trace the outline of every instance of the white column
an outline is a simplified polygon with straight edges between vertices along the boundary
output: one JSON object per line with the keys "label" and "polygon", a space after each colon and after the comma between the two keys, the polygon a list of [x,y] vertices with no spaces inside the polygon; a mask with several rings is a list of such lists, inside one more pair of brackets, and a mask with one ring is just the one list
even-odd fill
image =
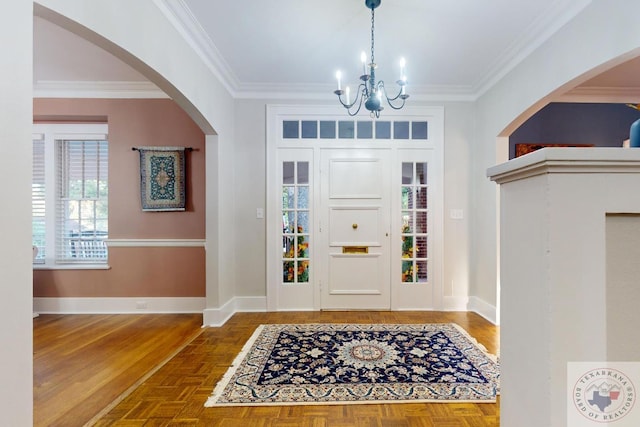
{"label": "white column", "polygon": [[28,426],[33,424],[32,406],[33,394],[32,293],[31,194],[31,172],[32,156],[31,135],[32,111],[32,58],[33,2],[19,1],[5,3],[0,14],[0,122],[0,180],[2,184],[0,210],[0,310],[3,326],[0,330],[0,374],[4,385],[0,389],[0,411],[3,415],[2,425]]}
{"label": "white column", "polygon": [[[612,253],[612,239],[607,240],[608,218],[615,214],[625,214],[640,218],[640,150],[616,148],[555,148],[541,150],[488,169],[488,176],[501,185],[500,241],[501,291],[501,425],[508,427],[564,427],[567,422],[567,362],[620,362],[619,354],[629,357],[627,341],[630,336],[637,337],[637,325],[640,318],[636,308],[618,304],[613,296],[620,296],[616,284],[609,279],[607,268],[607,253]],[[640,301],[640,286],[626,286],[627,301]],[[618,329],[613,335],[607,324],[616,320]],[[622,321],[632,317],[637,321],[628,323]]]}

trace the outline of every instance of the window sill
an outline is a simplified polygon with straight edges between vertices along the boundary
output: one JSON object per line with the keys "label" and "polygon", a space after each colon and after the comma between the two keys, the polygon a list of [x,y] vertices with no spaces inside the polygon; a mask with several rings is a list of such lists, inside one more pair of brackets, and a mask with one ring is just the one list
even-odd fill
{"label": "window sill", "polygon": [[33,264],[33,270],[107,270],[111,268],[109,264],[58,264],[54,265],[38,264]]}

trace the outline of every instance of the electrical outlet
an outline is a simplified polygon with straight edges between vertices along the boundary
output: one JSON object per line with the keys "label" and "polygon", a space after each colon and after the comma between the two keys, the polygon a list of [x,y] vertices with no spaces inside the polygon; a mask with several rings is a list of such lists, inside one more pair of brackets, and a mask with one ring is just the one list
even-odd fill
{"label": "electrical outlet", "polygon": [[148,308],[148,306],[147,301],[137,301],[136,304],[136,309],[140,310],[144,310]]}
{"label": "electrical outlet", "polygon": [[450,212],[450,218],[453,219],[459,219],[457,220],[463,219],[463,210],[461,209],[451,209]]}

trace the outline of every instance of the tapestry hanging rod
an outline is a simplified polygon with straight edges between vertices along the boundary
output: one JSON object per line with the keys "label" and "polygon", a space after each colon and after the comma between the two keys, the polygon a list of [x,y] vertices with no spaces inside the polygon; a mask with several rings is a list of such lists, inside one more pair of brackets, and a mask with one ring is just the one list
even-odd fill
{"label": "tapestry hanging rod", "polygon": [[[190,152],[194,151],[194,148],[192,147],[184,147],[185,150]],[[132,147],[131,150],[134,151],[138,151],[142,148],[146,148],[144,147]]]}

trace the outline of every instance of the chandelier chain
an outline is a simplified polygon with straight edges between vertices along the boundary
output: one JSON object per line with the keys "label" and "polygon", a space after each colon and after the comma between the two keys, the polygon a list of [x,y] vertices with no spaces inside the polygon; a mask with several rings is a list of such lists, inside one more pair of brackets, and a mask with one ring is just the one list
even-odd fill
{"label": "chandelier chain", "polygon": [[372,8],[371,11],[371,64],[375,64],[374,53],[374,37],[375,21],[374,17],[375,9]]}

